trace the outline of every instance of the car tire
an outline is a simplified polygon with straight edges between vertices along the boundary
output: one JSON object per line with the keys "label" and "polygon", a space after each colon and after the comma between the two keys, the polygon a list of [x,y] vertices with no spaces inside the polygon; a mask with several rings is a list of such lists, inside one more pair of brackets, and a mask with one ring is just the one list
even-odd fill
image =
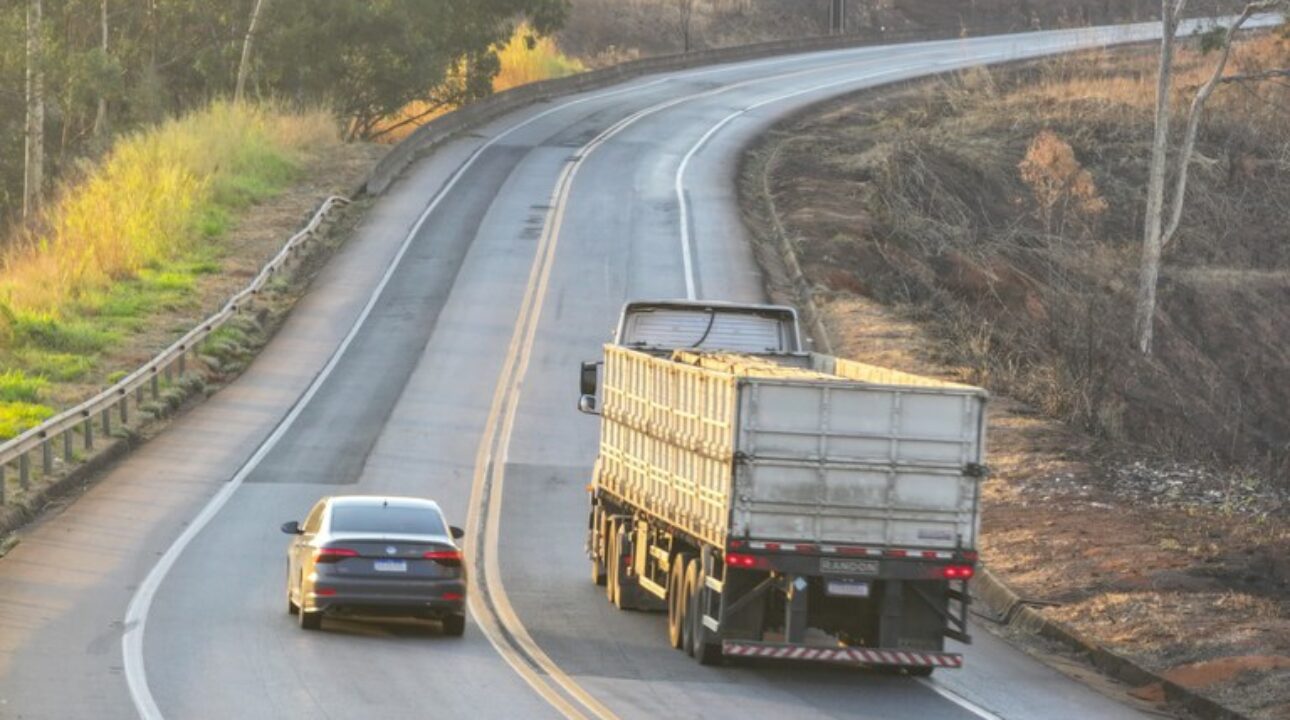
{"label": "car tire", "polygon": [[317,611],[307,612],[300,608],[298,615],[300,627],[305,630],[320,630],[322,623],[322,611]]}
{"label": "car tire", "polygon": [[453,614],[444,617],[442,620],[442,631],[445,636],[456,637],[461,637],[464,633],[466,622],[465,614]]}
{"label": "car tire", "polygon": [[292,591],[291,583],[289,575],[290,575],[290,567],[288,562],[288,576],[286,592],[287,598],[287,610],[290,615],[295,615],[299,612],[299,608],[293,600],[291,595]]}

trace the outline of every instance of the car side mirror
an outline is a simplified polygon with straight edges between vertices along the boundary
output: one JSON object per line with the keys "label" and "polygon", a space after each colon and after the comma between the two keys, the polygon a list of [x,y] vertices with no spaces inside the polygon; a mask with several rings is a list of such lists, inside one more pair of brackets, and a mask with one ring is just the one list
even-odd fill
{"label": "car side mirror", "polygon": [[579,397],[578,408],[581,413],[596,415],[600,414],[596,404],[596,396],[589,394],[585,394]]}
{"label": "car side mirror", "polygon": [[454,526],[450,526],[449,530],[452,538],[456,539],[460,539],[465,536],[465,532],[462,528]]}
{"label": "car side mirror", "polygon": [[281,527],[281,531],[286,534],[298,535],[303,533],[298,521],[291,521],[283,524]]}

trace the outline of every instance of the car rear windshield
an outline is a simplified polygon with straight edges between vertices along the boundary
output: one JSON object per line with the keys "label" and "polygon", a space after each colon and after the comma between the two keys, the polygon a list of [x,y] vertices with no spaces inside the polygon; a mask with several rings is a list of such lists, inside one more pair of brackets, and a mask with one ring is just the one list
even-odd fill
{"label": "car rear windshield", "polygon": [[380,533],[430,535],[445,535],[445,529],[440,514],[431,509],[418,507],[371,505],[337,505],[332,508],[331,523],[331,532]]}

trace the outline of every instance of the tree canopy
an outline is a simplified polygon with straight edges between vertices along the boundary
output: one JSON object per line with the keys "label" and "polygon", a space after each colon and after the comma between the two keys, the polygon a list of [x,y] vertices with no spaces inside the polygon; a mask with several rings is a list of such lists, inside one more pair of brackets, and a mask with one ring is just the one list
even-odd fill
{"label": "tree canopy", "polygon": [[[159,120],[233,91],[243,44],[256,0],[7,0],[0,9],[0,224],[8,219],[21,195],[23,146],[26,9],[31,1],[43,4],[41,68],[44,74],[46,174],[56,177],[83,156],[99,151],[110,135],[96,128],[101,99],[106,101],[106,126],[118,132]],[[457,103],[487,94],[498,68],[494,47],[508,38],[516,23],[526,21],[541,34],[560,27],[568,11],[568,0],[263,0],[247,92],[251,95],[333,109],[355,137],[370,133],[378,121],[410,102]]]}

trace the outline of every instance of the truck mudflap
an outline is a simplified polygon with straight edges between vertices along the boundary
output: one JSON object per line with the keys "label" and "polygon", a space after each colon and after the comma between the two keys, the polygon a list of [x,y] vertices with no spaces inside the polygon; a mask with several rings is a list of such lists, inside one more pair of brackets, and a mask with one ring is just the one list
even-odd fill
{"label": "truck mudflap", "polygon": [[962,664],[962,655],[957,653],[850,647],[834,647],[734,640],[727,640],[722,643],[724,655],[728,657],[761,658],[873,666],[960,668]]}

